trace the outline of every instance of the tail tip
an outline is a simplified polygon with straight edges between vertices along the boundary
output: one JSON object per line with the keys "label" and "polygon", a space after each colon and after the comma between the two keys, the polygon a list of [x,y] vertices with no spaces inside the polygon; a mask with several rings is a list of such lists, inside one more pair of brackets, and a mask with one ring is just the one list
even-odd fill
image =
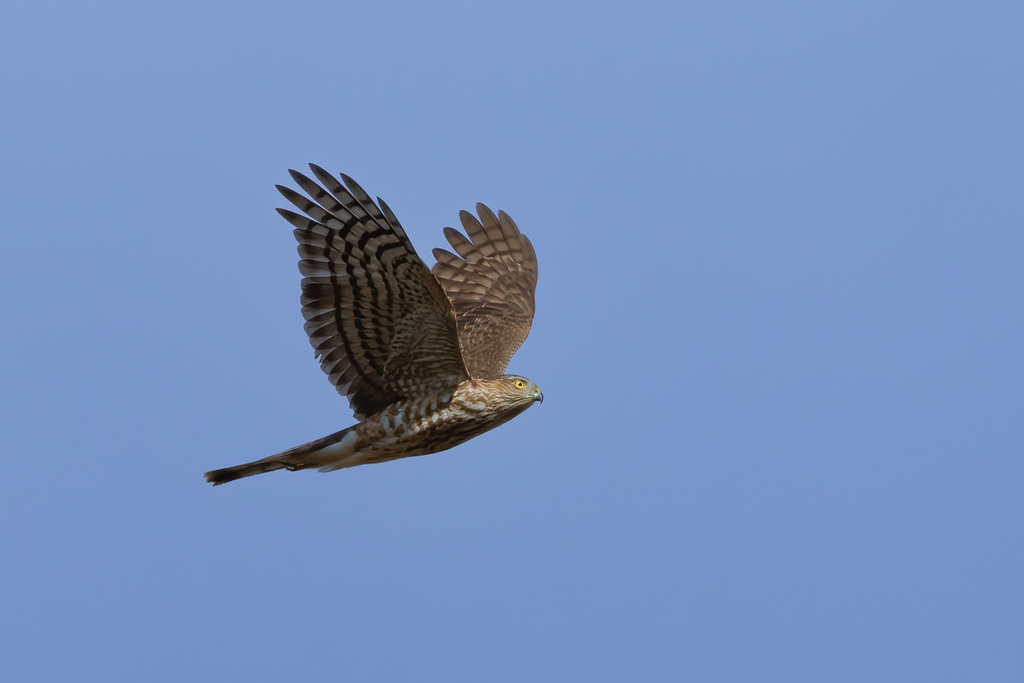
{"label": "tail tip", "polygon": [[225,476],[228,474],[224,468],[219,470],[214,470],[204,473],[204,477],[206,481],[214,486],[217,486],[232,480],[237,477],[233,477]]}

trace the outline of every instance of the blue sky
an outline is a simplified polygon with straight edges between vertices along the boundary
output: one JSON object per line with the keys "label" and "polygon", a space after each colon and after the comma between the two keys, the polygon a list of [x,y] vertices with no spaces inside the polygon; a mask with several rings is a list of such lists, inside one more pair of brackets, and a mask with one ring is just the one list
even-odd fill
{"label": "blue sky", "polygon": [[[422,3],[185,3],[22,4],[7,12],[2,35],[5,235],[0,264],[5,331],[1,342],[4,475],[0,482],[2,563],[0,669],[10,681],[392,680],[1007,681],[1024,677],[1024,463],[1024,267],[1024,12],[1018,3]],[[347,173],[391,205],[427,262],[445,227],[479,200],[510,213],[538,249],[541,271],[534,331],[509,368],[538,382],[547,399],[509,424],[444,454],[328,474],[275,473],[212,489],[201,473],[263,456],[353,424],[349,410],[320,372],[301,327],[295,245],[274,186],[310,161]]]}

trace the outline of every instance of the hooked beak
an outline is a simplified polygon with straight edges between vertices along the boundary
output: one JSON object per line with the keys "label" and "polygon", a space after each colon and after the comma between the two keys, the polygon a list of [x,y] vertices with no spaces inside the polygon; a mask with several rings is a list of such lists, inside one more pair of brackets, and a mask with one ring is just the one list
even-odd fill
{"label": "hooked beak", "polygon": [[535,394],[535,401],[540,402],[538,403],[543,403],[544,397],[542,392],[537,388]]}

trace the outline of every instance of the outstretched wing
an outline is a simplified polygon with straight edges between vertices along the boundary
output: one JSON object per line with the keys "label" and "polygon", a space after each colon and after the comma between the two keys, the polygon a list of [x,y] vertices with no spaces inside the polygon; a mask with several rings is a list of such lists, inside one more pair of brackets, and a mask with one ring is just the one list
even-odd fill
{"label": "outstretched wing", "polygon": [[303,278],[301,300],[306,332],[324,371],[341,395],[347,396],[357,419],[363,419],[399,399],[432,394],[444,395],[469,376],[459,346],[455,312],[444,291],[417,254],[402,227],[386,204],[378,198],[379,207],[353,179],[341,174],[344,184],[318,166],[309,165],[322,186],[293,169],[289,174],[313,201],[286,187],[276,186],[283,196],[309,217],[282,208],[277,211],[294,226]]}
{"label": "outstretched wing", "polygon": [[448,226],[443,232],[456,254],[443,249],[433,249],[437,261],[432,270],[454,305],[458,324],[458,333],[466,366],[472,377],[493,378],[502,375],[512,356],[527,337],[531,327],[535,309],[535,292],[538,276],[538,263],[533,246],[508,215],[500,210],[497,216],[486,206],[478,203],[476,207],[480,220],[465,210],[460,213],[460,219],[468,237]]}

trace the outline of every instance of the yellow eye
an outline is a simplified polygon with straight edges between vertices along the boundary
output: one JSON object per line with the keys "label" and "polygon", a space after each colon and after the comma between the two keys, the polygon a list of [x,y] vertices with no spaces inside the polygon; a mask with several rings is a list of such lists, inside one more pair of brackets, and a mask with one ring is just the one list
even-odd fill
{"label": "yellow eye", "polygon": [[521,380],[515,380],[514,385],[517,389],[521,389],[525,388],[525,382]]}

